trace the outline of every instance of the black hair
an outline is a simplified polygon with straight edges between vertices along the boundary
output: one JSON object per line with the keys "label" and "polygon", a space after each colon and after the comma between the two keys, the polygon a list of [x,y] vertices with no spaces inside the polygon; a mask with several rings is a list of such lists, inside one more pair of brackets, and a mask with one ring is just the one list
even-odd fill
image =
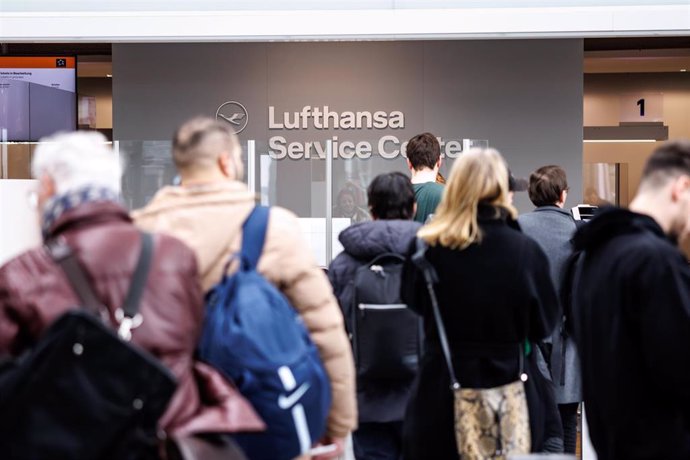
{"label": "black hair", "polygon": [[664,144],[657,148],[648,159],[643,170],[642,177],[642,181],[645,185],[658,186],[665,184],[668,179],[682,175],[686,175],[690,176],[690,141],[672,141]]}
{"label": "black hair", "polygon": [[440,155],[440,145],[437,138],[432,134],[427,132],[415,136],[408,141],[406,148],[406,155],[412,166],[417,171],[427,168],[433,169],[439,161]]}
{"label": "black hair", "polygon": [[563,191],[568,190],[567,178],[565,170],[559,166],[555,165],[549,165],[540,167],[530,175],[528,193],[530,199],[535,206],[539,207],[553,205],[559,201]]}
{"label": "black hair", "polygon": [[385,220],[399,219],[408,220],[412,219],[414,214],[415,194],[410,180],[408,176],[399,172],[391,172],[378,175],[373,179],[368,188],[368,202],[373,218]]}

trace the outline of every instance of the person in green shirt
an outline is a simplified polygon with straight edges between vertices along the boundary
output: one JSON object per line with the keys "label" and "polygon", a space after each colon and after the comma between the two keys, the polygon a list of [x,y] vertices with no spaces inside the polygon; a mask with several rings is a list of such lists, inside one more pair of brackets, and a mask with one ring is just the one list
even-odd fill
{"label": "person in green shirt", "polygon": [[427,132],[415,136],[408,141],[406,149],[407,161],[411,174],[411,181],[413,185],[417,207],[414,220],[421,223],[425,223],[429,217],[434,213],[442,197],[444,186],[436,182],[436,178],[442,162],[439,143],[435,135]]}

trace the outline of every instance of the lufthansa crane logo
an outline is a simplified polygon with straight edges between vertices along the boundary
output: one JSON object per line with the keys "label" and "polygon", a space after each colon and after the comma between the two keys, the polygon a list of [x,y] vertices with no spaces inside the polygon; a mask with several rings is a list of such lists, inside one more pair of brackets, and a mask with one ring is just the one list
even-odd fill
{"label": "lufthansa crane logo", "polygon": [[248,121],[248,113],[246,107],[240,103],[235,101],[227,101],[219,106],[216,113],[216,119],[224,121],[230,124],[236,135],[239,134],[246,128]]}

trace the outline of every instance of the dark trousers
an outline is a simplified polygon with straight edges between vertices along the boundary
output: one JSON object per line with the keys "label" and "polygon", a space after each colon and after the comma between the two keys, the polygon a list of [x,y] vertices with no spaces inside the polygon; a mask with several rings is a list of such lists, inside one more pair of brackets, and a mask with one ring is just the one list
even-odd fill
{"label": "dark trousers", "polygon": [[571,403],[567,404],[562,404],[558,405],[562,423],[564,435],[564,452],[574,454],[576,451],[578,424],[578,420],[577,411],[579,403]]}
{"label": "dark trousers", "polygon": [[354,453],[356,460],[400,460],[402,457],[402,422],[374,423],[366,423],[359,423],[359,428],[353,433],[353,441]]}

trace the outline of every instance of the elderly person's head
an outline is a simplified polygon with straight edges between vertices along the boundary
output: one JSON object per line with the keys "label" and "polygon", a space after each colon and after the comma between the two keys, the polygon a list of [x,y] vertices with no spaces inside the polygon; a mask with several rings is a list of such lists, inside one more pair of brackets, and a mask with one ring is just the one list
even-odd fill
{"label": "elderly person's head", "polygon": [[102,134],[95,132],[73,132],[56,134],[42,139],[34,154],[32,161],[32,174],[34,178],[39,180],[39,188],[37,194],[39,210],[43,210],[47,202],[53,197],[66,195],[90,188],[98,190],[115,197],[119,196],[121,188],[122,165],[118,156],[108,144],[106,139]]}
{"label": "elderly person's head", "polygon": [[482,205],[489,209],[493,208],[495,214],[506,213],[515,218],[518,213],[510,202],[509,191],[509,176],[506,164],[500,153],[493,149],[472,149],[459,157],[453,165],[443,196],[432,221],[420,230],[419,236],[432,245],[438,244],[455,249],[464,249],[473,243],[481,241],[482,236],[478,221],[479,209]]}
{"label": "elderly person's head", "polygon": [[178,128],[173,139],[173,159],[180,175],[183,185],[211,182],[219,180],[241,180],[243,176],[243,166],[241,158],[242,151],[237,136],[227,124],[208,117],[197,117],[186,122]]}

